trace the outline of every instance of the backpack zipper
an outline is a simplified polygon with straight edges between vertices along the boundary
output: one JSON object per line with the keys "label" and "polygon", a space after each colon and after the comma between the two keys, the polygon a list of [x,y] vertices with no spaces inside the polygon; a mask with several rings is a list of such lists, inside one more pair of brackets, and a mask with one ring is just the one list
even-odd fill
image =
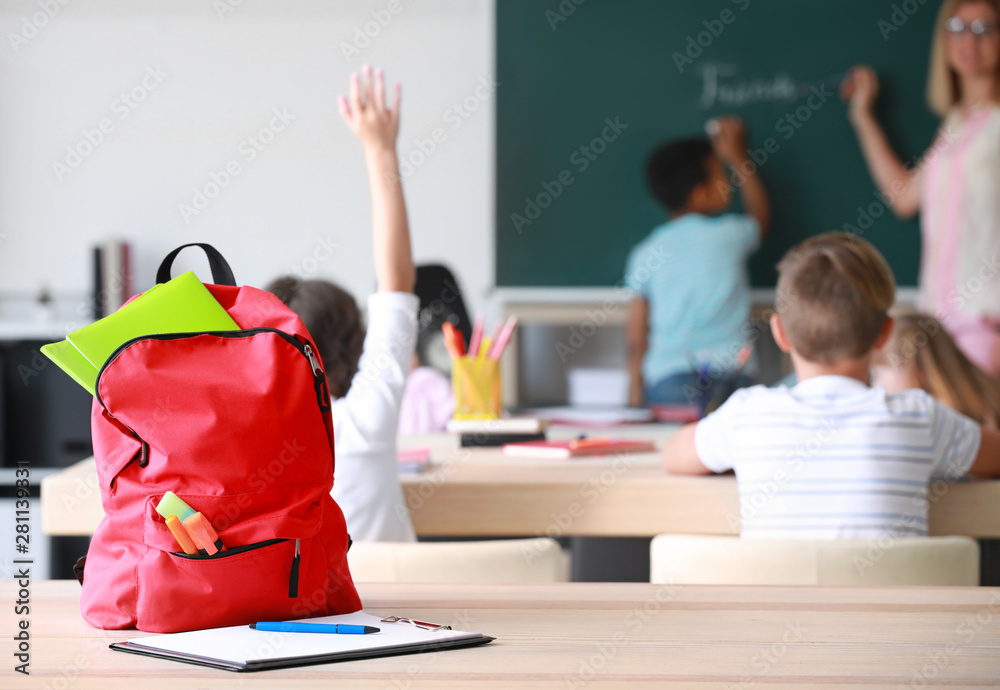
{"label": "backpack zipper", "polygon": [[287,541],[289,540],[285,538],[275,538],[256,543],[229,548],[212,555],[192,554],[187,554],[183,552],[169,552],[175,556],[191,560],[214,560],[244,553]]}
{"label": "backpack zipper", "polygon": [[[119,474],[130,465],[138,459],[139,468],[145,468],[149,462],[149,445],[134,432],[131,428],[117,420],[131,433],[134,438],[140,442],[140,450],[136,452],[133,456],[118,472]],[[115,483],[117,479],[117,474],[110,484],[111,489],[114,489]],[[108,413],[110,418],[110,413]]]}
{"label": "backpack zipper", "polygon": [[[97,380],[98,384],[105,370],[131,345],[144,340],[173,340],[187,338],[199,335],[208,335],[229,338],[242,338],[269,332],[275,333],[298,349],[307,360],[312,370],[318,405],[324,414],[330,407],[330,397],[327,391],[326,380],[322,367],[309,341],[301,342],[298,338],[278,329],[267,327],[258,327],[237,331],[221,331],[191,332],[145,335],[127,340],[114,350],[99,370]],[[139,467],[147,467],[149,460],[148,443],[138,435],[136,431],[113,416],[103,402],[98,385],[96,387],[95,396],[108,415],[123,425],[142,446],[139,455]]]}
{"label": "backpack zipper", "polygon": [[297,598],[298,596],[299,573],[300,561],[300,539],[295,539],[295,549],[291,567],[288,598]]}
{"label": "backpack zipper", "polygon": [[[275,333],[291,344],[302,353],[309,363],[313,374],[318,399],[321,409],[330,408],[329,395],[322,396],[326,389],[325,375],[317,357],[309,341],[304,343],[294,336],[278,329],[267,327],[257,327],[235,331],[205,331],[157,334],[138,336],[126,341],[116,348],[108,358],[99,371],[97,379],[98,384],[106,368],[110,365],[129,347],[138,342],[145,340],[160,340],[164,341],[182,339],[202,335],[207,335],[226,338],[244,338],[263,333]],[[107,409],[102,400],[98,386],[95,396],[103,408]]]}

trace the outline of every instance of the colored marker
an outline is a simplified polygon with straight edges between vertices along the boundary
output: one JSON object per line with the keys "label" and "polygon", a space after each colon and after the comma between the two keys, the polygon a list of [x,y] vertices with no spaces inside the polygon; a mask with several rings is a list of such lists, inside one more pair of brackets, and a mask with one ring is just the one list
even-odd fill
{"label": "colored marker", "polygon": [[482,313],[478,313],[475,319],[468,350],[468,355],[471,357],[476,357],[479,353],[482,341],[484,322],[484,318]]}
{"label": "colored marker", "polygon": [[176,515],[171,514],[166,519],[166,524],[185,554],[192,555],[199,553],[198,549],[195,545],[187,531]]}
{"label": "colored marker", "polygon": [[165,519],[174,514],[182,522],[190,516],[197,512],[171,491],[167,491],[163,496],[156,507],[157,512]]}
{"label": "colored marker", "polygon": [[498,335],[494,339],[488,357],[499,360],[511,337],[517,322],[517,317],[511,316],[507,321]]}
{"label": "colored marker", "polygon": [[327,624],[292,622],[259,622],[250,624],[249,627],[258,630],[276,632],[303,633],[357,634],[370,634],[380,632],[380,628],[362,625],[342,624]]}
{"label": "colored marker", "polygon": [[457,330],[453,324],[449,322],[442,323],[442,330],[444,334],[444,342],[452,357],[456,359],[465,355],[464,344],[461,335]]}
{"label": "colored marker", "polygon": [[201,513],[195,512],[190,516],[183,520],[183,524],[197,547],[204,550],[209,555],[213,555],[220,551],[225,551],[226,549],[222,541],[209,522]]}

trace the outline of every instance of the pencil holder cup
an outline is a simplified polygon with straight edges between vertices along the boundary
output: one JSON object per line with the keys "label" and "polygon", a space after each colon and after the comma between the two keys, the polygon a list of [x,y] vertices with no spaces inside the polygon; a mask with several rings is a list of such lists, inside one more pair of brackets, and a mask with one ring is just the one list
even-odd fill
{"label": "pencil holder cup", "polygon": [[454,419],[497,419],[501,414],[501,385],[499,361],[486,357],[473,357],[463,356],[452,361],[452,382],[455,404]]}

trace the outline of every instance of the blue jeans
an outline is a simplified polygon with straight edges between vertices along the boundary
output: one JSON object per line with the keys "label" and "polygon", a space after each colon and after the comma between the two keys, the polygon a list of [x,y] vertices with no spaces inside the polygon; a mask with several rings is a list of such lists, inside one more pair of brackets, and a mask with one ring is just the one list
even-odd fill
{"label": "blue jeans", "polygon": [[702,376],[696,372],[685,372],[666,377],[654,385],[646,388],[646,405],[681,405],[690,404],[698,406],[701,416],[716,409],[737,389],[754,385],[755,381],[744,373],[734,379],[734,372],[727,372],[720,376]]}

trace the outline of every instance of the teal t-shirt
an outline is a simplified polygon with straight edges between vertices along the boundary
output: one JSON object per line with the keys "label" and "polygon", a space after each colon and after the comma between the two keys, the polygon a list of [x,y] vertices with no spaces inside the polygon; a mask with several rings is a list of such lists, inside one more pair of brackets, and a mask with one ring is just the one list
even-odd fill
{"label": "teal t-shirt", "polygon": [[761,234],[759,224],[752,216],[731,214],[712,217],[699,214],[688,214],[657,227],[631,251],[627,262],[624,285],[649,301],[649,346],[643,364],[644,383],[649,388],[670,375],[691,371],[693,362],[729,367],[738,348],[748,340],[747,324],[750,312],[750,290],[746,259],[759,247]]}

